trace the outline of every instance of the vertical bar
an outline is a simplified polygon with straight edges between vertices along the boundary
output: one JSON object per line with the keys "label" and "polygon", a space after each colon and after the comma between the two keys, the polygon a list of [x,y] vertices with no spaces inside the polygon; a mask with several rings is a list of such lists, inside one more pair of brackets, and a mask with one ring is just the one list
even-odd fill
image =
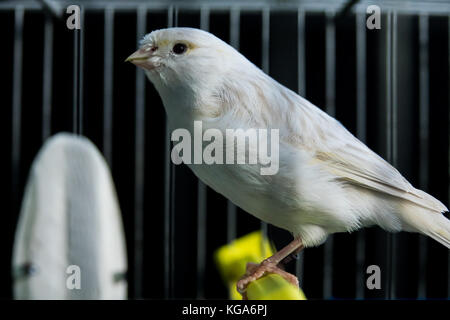
{"label": "vertical bar", "polygon": [[[392,163],[392,125],[391,127],[392,120],[391,81],[391,58],[392,54],[391,49],[391,12],[388,12],[386,18],[386,87],[386,157],[388,161]],[[387,267],[384,287],[385,289],[385,298],[390,300],[391,294],[391,289],[392,275],[391,271],[392,257],[392,235],[387,233],[386,238],[386,265]]]}
{"label": "vertical bar", "polygon": [[73,29],[74,45],[74,55],[73,78],[73,132],[80,134],[82,133],[82,112],[83,74],[83,56],[84,34],[84,8],[80,6],[80,29]]}
{"label": "vertical bar", "polygon": [[[419,79],[420,83],[419,92],[419,146],[420,151],[419,156],[420,171],[419,178],[420,188],[426,190],[428,187],[428,167],[429,163],[428,152],[429,126],[429,78],[428,55],[428,16],[422,13],[419,17]],[[426,299],[426,269],[427,247],[427,241],[425,236],[419,234],[419,274],[417,295],[418,299]]]}
{"label": "vertical bar", "polygon": [[398,163],[398,150],[397,146],[398,142],[398,118],[397,89],[397,17],[397,13],[394,11],[392,14],[392,29],[391,27],[392,34],[391,38],[392,44],[392,65],[391,63],[392,70],[391,74],[392,78],[392,83],[391,81],[392,89],[391,91],[392,107],[392,162],[395,167]]}
{"label": "vertical bar", "polygon": [[[204,276],[206,268],[206,234],[207,236],[206,224],[207,214],[206,216],[207,205],[207,186],[200,180],[198,180],[198,200],[197,227],[197,299],[204,299]],[[210,12],[208,7],[202,7],[200,13],[200,26],[202,30],[209,31],[209,24]]]}
{"label": "vertical bar", "polygon": [[306,95],[306,78],[305,55],[305,11],[301,8],[299,8],[298,11],[297,31],[298,35],[298,90],[299,94],[303,96]]}
{"label": "vertical bar", "polygon": [[[366,15],[365,11],[356,12],[356,64],[357,114],[357,136],[362,142],[366,142]],[[365,285],[365,272],[364,268],[365,258],[365,245],[366,239],[364,230],[360,230],[357,234],[356,253],[356,274],[355,272],[356,296],[357,299],[364,299]]]}
{"label": "vertical bar", "polygon": [[80,30],[74,29],[73,32],[73,42],[74,40],[73,47],[74,52],[73,65],[73,91],[72,96],[73,94],[72,110],[73,108],[72,115],[72,130],[74,133],[78,133],[78,121],[79,99],[78,93],[79,89],[79,50]]}
{"label": "vertical bar", "polygon": [[[175,165],[171,162],[171,166],[170,174],[171,172],[170,187],[170,259],[171,263],[170,268],[170,297],[175,298],[174,293],[175,283],[174,279],[175,271],[175,188],[176,174]],[[173,21],[175,27],[179,26],[178,25],[179,8],[175,4],[173,12],[174,16]]]}
{"label": "vertical bar", "polygon": [[206,269],[206,242],[207,236],[206,221],[207,217],[206,212],[207,187],[204,183],[199,180],[198,183],[198,210],[197,233],[197,299],[205,299],[204,292],[205,281],[204,276]]}
{"label": "vertical bar", "polygon": [[[240,44],[240,7],[232,7],[230,11],[230,44],[237,50],[239,50]],[[236,222],[236,218],[237,208],[232,202],[228,200],[227,205],[227,242],[230,242],[236,238],[236,228],[237,230]]]}
{"label": "vertical bar", "polygon": [[113,88],[113,49],[114,15],[114,11],[113,7],[107,7],[105,11],[104,24],[104,82],[104,96],[103,100],[104,105],[103,112],[103,154],[110,167],[112,167],[112,145],[113,123],[113,104],[112,100]]}
{"label": "vertical bar", "polygon": [[43,108],[42,123],[42,141],[44,141],[50,136],[51,128],[51,117],[52,101],[51,97],[52,93],[52,72],[53,50],[53,32],[54,32],[52,19],[50,15],[46,15],[44,29],[44,44],[43,67],[43,100],[42,104]]}
{"label": "vertical bar", "polygon": [[387,157],[394,167],[397,163],[397,119],[396,86],[397,44],[397,13],[392,11],[387,14],[387,40],[386,53],[387,57],[386,72],[387,76],[386,83],[387,96],[386,94],[388,111],[386,115],[387,127],[388,127],[387,136]]}
{"label": "vertical bar", "polygon": [[335,106],[335,82],[336,78],[335,74],[336,54],[335,31],[335,26],[334,19],[335,13],[332,11],[326,11],[326,35],[325,33],[326,41],[326,77],[326,110],[328,114],[334,117],[336,113]]}
{"label": "vertical bar", "polygon": [[[397,13],[392,11],[387,13],[386,56],[386,98],[387,110],[386,114],[387,128],[387,160],[395,167],[397,163],[397,112],[396,81],[397,51]],[[387,268],[387,274],[385,287],[386,289],[386,299],[391,299],[395,298],[396,284],[396,247],[397,243],[395,234],[387,234],[387,248],[386,252]]]}
{"label": "vertical bar", "polygon": [[79,37],[78,58],[79,56],[78,65],[79,70],[78,81],[78,132],[81,136],[83,133],[83,86],[84,80],[83,82],[84,76],[84,7],[80,6],[80,24]]}
{"label": "vertical bar", "polygon": [[[145,161],[145,76],[143,70],[136,68],[136,83],[135,128],[135,178],[134,201],[135,207],[134,232],[134,298],[138,299],[142,298],[143,269],[144,241],[143,221],[144,207],[144,183]],[[137,46],[139,46],[139,41],[145,34],[146,26],[147,8],[144,6],[139,6],[137,10]]]}
{"label": "vertical bar", "polygon": [[364,142],[366,141],[366,13],[363,11],[356,14],[356,41],[357,53],[356,51],[357,59],[357,79],[356,83],[357,93],[357,131],[358,139]]}
{"label": "vertical bar", "polygon": [[12,207],[14,211],[18,210],[19,192],[20,169],[21,145],[21,114],[22,78],[22,67],[23,45],[23,33],[24,11],[23,6],[17,6],[15,9],[14,45],[13,77],[12,117],[12,159],[11,157],[12,165],[12,187],[13,203]]}
{"label": "vertical bar", "polygon": [[[302,7],[298,9],[297,24],[297,28],[298,44],[297,42],[298,50],[298,93],[302,96],[306,96],[306,78],[305,55],[305,12]],[[302,250],[299,254],[296,263],[296,275],[299,281],[299,286],[302,287],[303,285],[304,259],[304,251]]]}
{"label": "vertical bar", "polygon": [[[171,137],[167,119],[167,114],[166,119],[165,154],[166,158],[164,168],[165,183],[164,204],[164,271],[164,298],[167,299],[170,297],[170,199],[170,190],[171,192],[170,181],[171,166],[172,164],[170,158],[170,149],[171,145],[170,138]],[[168,6],[168,14],[167,18],[168,22],[168,27],[172,27],[173,23],[173,6]]]}
{"label": "vertical bar", "polygon": [[[326,65],[326,110],[328,114],[334,117],[335,115],[335,84],[336,76],[335,72],[336,66],[336,59],[335,26],[334,19],[335,13],[331,11],[326,11],[326,31],[325,35]],[[323,292],[324,299],[328,299],[332,298],[333,273],[333,235],[330,235],[327,240],[324,246],[324,269]]]}
{"label": "vertical bar", "polygon": [[[269,74],[270,62],[270,7],[265,7],[262,12],[262,70],[267,74]],[[268,228],[267,223],[261,220],[261,231],[263,239],[267,239],[268,235]],[[267,255],[265,251],[264,241],[261,244],[263,256]]]}
{"label": "vertical bar", "polygon": [[73,78],[73,132],[81,135],[82,125],[82,97],[83,87],[82,83],[83,75],[83,47],[84,37],[83,33],[84,15],[84,9],[82,6],[80,9],[80,29],[73,29],[74,45],[74,55]]}
{"label": "vertical bar", "polygon": [[[398,140],[398,122],[397,85],[397,13],[394,11],[392,14],[392,34],[391,38],[392,42],[392,74],[391,72],[392,80],[392,88],[391,93],[392,97],[392,162],[393,166],[397,166],[398,160],[398,150],[397,146]],[[396,299],[396,285],[397,263],[397,235],[391,234],[391,260],[390,264],[391,272],[390,295],[390,299]]]}
{"label": "vertical bar", "polygon": [[[167,117],[166,115],[166,142],[165,149],[166,158],[164,170],[165,174],[165,197],[164,220],[164,249],[165,269],[166,271],[164,275],[164,294],[165,298],[173,298],[174,278],[174,268],[175,246],[174,236],[175,218],[174,214],[175,208],[175,167],[170,158],[171,146],[171,133]],[[178,8],[172,5],[168,7],[168,27],[177,26],[178,18]]]}
{"label": "vertical bar", "polygon": [[200,27],[202,30],[209,31],[210,14],[210,10],[209,7],[204,6],[201,8],[200,15]]}
{"label": "vertical bar", "polygon": [[269,74],[269,61],[270,37],[270,7],[265,7],[262,12],[262,70],[267,74]]}

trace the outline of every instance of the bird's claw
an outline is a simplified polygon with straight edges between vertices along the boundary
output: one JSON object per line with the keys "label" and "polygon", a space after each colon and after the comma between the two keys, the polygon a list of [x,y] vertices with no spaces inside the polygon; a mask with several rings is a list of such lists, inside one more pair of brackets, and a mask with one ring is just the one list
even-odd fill
{"label": "bird's claw", "polygon": [[265,259],[261,264],[247,263],[245,275],[237,282],[237,290],[246,300],[246,293],[247,287],[251,282],[256,280],[268,273],[273,273],[278,274],[290,283],[299,289],[299,283],[297,277],[283,270],[273,263]]}

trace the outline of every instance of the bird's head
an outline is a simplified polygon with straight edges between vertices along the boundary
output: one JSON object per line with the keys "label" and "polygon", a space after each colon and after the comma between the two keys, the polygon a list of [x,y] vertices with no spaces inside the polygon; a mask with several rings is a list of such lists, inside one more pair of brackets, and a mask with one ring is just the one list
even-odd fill
{"label": "bird's head", "polygon": [[148,77],[160,92],[164,87],[177,88],[189,86],[196,86],[200,87],[204,84],[212,85],[214,80],[221,71],[225,71],[233,63],[232,60],[240,56],[234,49],[218,38],[207,32],[198,29],[190,28],[168,28],[154,31],[144,37],[140,44],[140,48],[125,60],[128,61],[144,69]]}

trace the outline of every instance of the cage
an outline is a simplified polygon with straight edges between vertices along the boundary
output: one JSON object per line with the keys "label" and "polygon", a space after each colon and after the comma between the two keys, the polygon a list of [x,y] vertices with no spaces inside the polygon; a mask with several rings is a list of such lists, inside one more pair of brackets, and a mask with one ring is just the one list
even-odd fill
{"label": "cage", "polygon": [[[67,14],[62,14],[72,1],[7,1],[0,2],[0,31],[3,44],[0,56],[4,62],[1,74],[2,130],[6,155],[10,155],[3,169],[8,192],[0,194],[6,208],[0,233],[3,256],[0,266],[4,279],[0,291],[1,298],[11,298],[11,247],[25,182],[33,158],[45,140],[57,132],[66,131],[84,135],[99,147],[111,168],[121,207],[127,240],[129,297],[134,299],[171,298],[211,299],[228,297],[212,258],[213,250],[237,237],[261,228],[269,233],[279,247],[290,238],[288,233],[260,222],[203,184],[183,165],[175,166],[169,160],[170,145],[162,103],[156,91],[141,71],[123,62],[144,35],[152,30],[174,26],[188,26],[207,30],[229,43],[280,83],[297,92],[335,117],[368,146],[396,166],[411,183],[449,204],[449,89],[450,3],[446,1],[317,1],[312,0],[204,1],[76,1],[81,9],[81,29],[72,31],[66,27]],[[300,284],[309,299],[351,299],[450,298],[450,255],[445,247],[416,234],[389,234],[375,227],[349,234],[334,234],[323,246],[308,249],[288,268],[299,275]],[[371,264],[381,267],[383,283],[380,290],[369,290],[366,285],[367,269]],[[377,5],[381,10],[381,29],[366,28],[369,5]]]}

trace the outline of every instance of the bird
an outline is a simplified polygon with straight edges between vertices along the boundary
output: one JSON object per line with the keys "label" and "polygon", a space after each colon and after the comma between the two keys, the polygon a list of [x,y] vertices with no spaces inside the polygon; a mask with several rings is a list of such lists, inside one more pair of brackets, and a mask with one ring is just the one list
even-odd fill
{"label": "bird", "polygon": [[137,51],[130,55],[126,60],[143,69],[147,77],[160,95],[167,115],[169,129],[183,128],[194,134],[194,122],[202,121],[204,131],[211,127],[224,133],[227,129],[275,128],[279,131],[278,150],[278,173],[271,175],[262,175],[259,170],[264,164],[187,164],[197,177],[211,188],[258,219],[290,232],[294,238],[291,243],[260,263],[248,264],[247,271],[237,283],[237,289],[244,297],[249,283],[270,272],[278,273],[292,284],[298,286],[298,278],[282,269],[280,262],[305,248],[318,246],[324,243],[329,235],[341,232],[352,232],[365,227],[378,226],[389,232],[415,232],[428,236],[450,249],[450,221],[444,215],[449,211],[444,204],[429,194],[412,186],[398,170],[359,140],[338,121],[300,95],[284,86],[264,72],[231,46],[209,32],[198,29],[177,27],[156,30],[144,36]]}

